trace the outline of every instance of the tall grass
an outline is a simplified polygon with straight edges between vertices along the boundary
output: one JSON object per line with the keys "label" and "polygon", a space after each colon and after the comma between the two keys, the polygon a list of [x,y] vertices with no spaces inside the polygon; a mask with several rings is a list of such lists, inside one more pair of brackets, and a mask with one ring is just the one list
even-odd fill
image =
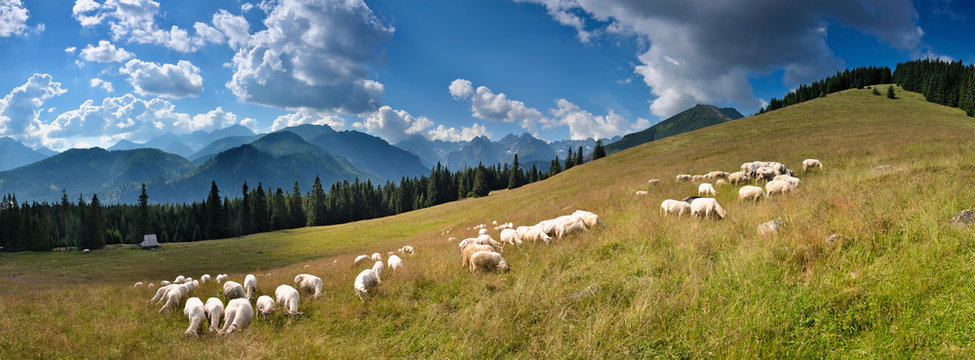
{"label": "tall grass", "polygon": [[[479,199],[466,200],[390,217],[335,226],[266,233],[230,240],[168,245],[157,251],[114,249],[84,255],[73,253],[3,254],[0,263],[0,358],[713,358],[839,358],[972,357],[975,328],[975,245],[975,230],[947,225],[952,214],[975,205],[975,124],[960,111],[924,102],[919,95],[902,91],[896,100],[873,96],[866,90],[850,90],[768,113],[660,140],[569,170],[546,181]],[[322,299],[301,301],[302,319],[257,320],[237,337],[183,340],[186,321],[180,311],[163,315],[147,303],[152,291],[131,288],[132,283],[227,272],[238,282],[248,272],[257,274],[262,295],[305,271],[322,277],[326,289]],[[801,192],[758,203],[737,203],[736,188],[719,187],[717,199],[730,213],[724,222],[660,216],[659,201],[695,194],[696,184],[674,184],[674,174],[736,169],[744,161],[773,160],[795,167],[808,156],[824,160],[825,171],[804,175]],[[445,238],[471,235],[470,226],[495,220],[527,224],[582,208],[601,214],[608,227],[548,245],[530,244],[504,251],[512,273],[473,275],[461,270],[459,250]],[[406,244],[417,247],[416,257],[404,256],[406,270],[388,276],[374,298],[363,305],[353,294],[351,260],[358,254],[392,250]],[[759,236],[756,225],[780,217],[788,226],[775,236]],[[195,297],[218,296],[216,285],[196,290]],[[833,232],[845,235],[842,241],[824,242]],[[663,179],[661,186],[647,187],[650,177]],[[634,190],[649,190],[647,197],[633,197]],[[873,171],[877,165],[890,165],[890,171]]]}

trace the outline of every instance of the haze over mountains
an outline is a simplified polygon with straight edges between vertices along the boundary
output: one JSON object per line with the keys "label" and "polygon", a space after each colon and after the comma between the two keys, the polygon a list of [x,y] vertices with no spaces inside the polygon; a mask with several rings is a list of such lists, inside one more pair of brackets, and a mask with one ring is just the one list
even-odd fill
{"label": "haze over mountains", "polygon": [[[466,142],[446,142],[413,135],[394,145],[381,138],[354,130],[336,131],[325,125],[306,125],[286,128],[269,134],[256,134],[244,126],[236,125],[210,132],[199,131],[182,135],[168,133],[142,144],[122,140],[108,149],[72,149],[59,154],[46,149],[31,149],[10,138],[0,138],[0,193],[15,193],[20,201],[59,201],[63,189],[73,201],[82,193],[87,199],[94,192],[105,203],[132,203],[136,201],[142,182],[146,182],[152,201],[158,203],[199,201],[206,196],[211,181],[215,181],[225,197],[237,197],[245,180],[252,189],[260,183],[265,188],[291,190],[296,182],[304,192],[309,191],[316,176],[320,177],[325,187],[338,181],[398,181],[402,178],[426,175],[438,163],[452,170],[511,162],[515,153],[523,167],[535,165],[545,171],[556,156],[563,161],[569,148],[574,152],[582,146],[584,154],[591,154],[597,139],[545,141],[526,133],[520,135],[508,134],[497,141],[481,136]],[[602,139],[608,154],[660,138],[740,118],[741,114],[731,108],[720,109],[709,105],[698,105],[647,129],[621,138]]]}

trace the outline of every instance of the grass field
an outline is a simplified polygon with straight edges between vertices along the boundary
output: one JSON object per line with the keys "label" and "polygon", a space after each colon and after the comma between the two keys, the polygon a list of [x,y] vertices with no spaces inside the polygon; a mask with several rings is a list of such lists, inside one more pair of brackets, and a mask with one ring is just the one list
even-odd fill
{"label": "grass field", "polygon": [[[974,357],[975,347],[975,229],[950,226],[947,220],[960,210],[975,207],[975,121],[957,110],[925,102],[921,95],[900,91],[894,101],[865,90],[850,90],[761,115],[749,117],[635,147],[522,188],[389,217],[341,225],[257,234],[237,239],[165,245],[158,251],[116,249],[79,253],[0,254],[0,358],[454,358],[831,358]],[[304,317],[290,321],[280,314],[267,322],[257,319],[237,337],[219,338],[207,334],[193,341],[181,338],[187,323],[180,310],[163,316],[147,303],[151,290],[130,288],[134,283],[226,272],[237,281],[254,272],[265,295],[303,271],[321,276],[326,286],[322,300],[302,299]],[[659,201],[696,194],[696,184],[675,184],[674,175],[736,170],[746,160],[780,161],[797,170],[803,158],[820,158],[827,168],[820,173],[800,174],[804,184],[799,193],[755,204],[736,202],[737,188],[718,187],[718,200],[730,214],[725,221],[710,221],[660,216]],[[459,239],[474,234],[465,228],[493,221],[529,224],[584,208],[601,215],[608,227],[551,244],[506,248],[505,257],[513,270],[507,274],[473,275],[461,269],[459,250],[440,233],[450,227]],[[407,270],[387,276],[376,297],[363,305],[354,295],[352,258],[360,254],[393,250],[407,244],[417,247],[416,257],[404,257]],[[782,218],[788,226],[775,237],[758,236],[756,225],[774,218]],[[193,293],[204,300],[219,293],[214,284]],[[828,244],[823,240],[833,232],[846,235],[843,241]],[[661,186],[647,188],[649,178],[661,178]],[[635,190],[648,190],[649,196],[633,197]],[[889,171],[873,171],[878,165],[890,165]]]}

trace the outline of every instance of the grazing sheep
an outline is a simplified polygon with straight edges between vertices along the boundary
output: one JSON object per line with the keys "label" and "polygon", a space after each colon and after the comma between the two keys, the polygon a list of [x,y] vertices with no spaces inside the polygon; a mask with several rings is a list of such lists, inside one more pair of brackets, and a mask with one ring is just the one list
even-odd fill
{"label": "grazing sheep", "polygon": [[387,258],[387,265],[392,271],[396,271],[403,268],[403,262],[401,258],[396,255],[393,255]]}
{"label": "grazing sheep", "polygon": [[769,197],[776,194],[784,194],[791,193],[795,191],[794,187],[788,182],[780,180],[774,180],[769,182],[765,185],[765,189]]}
{"label": "grazing sheep", "polygon": [[723,219],[727,213],[718,203],[714,198],[696,198],[690,203],[691,207],[691,214],[702,218]]}
{"label": "grazing sheep", "polygon": [[647,191],[639,190],[640,191],[636,191],[635,194],[637,196],[643,196],[648,195],[648,193]]}
{"label": "grazing sheep", "polygon": [[471,243],[476,244],[482,244],[491,246],[496,249],[500,252],[503,252],[503,245],[495,240],[489,235],[485,234],[486,235],[481,235],[474,239]]}
{"label": "grazing sheep", "polygon": [[204,306],[201,300],[197,297],[191,297],[186,302],[184,309],[184,313],[187,317],[189,321],[189,326],[183,334],[188,337],[197,337],[199,328],[206,318],[206,314]]}
{"label": "grazing sheep", "polygon": [[661,211],[664,215],[676,213],[680,218],[684,214],[690,214],[691,210],[691,207],[689,203],[682,201],[670,199],[666,199],[661,204]]}
{"label": "grazing sheep", "polygon": [[728,179],[727,178],[729,174],[729,173],[722,171],[712,171],[702,176],[706,180]]}
{"label": "grazing sheep", "polygon": [[693,181],[691,182],[699,183],[705,181],[706,179],[704,175],[693,175],[691,180]]}
{"label": "grazing sheep", "polygon": [[383,272],[385,268],[385,264],[381,261],[377,261],[374,264],[372,268],[376,273],[380,283],[382,283],[381,277]]}
{"label": "grazing sheep", "polygon": [[156,285],[154,283],[150,283],[147,287],[149,289],[151,289],[155,287]]}
{"label": "grazing sheep", "polygon": [[370,258],[374,261],[382,261],[382,257],[380,253],[376,252],[377,253],[373,253]]}
{"label": "grazing sheep", "polygon": [[219,334],[228,336],[237,331],[240,331],[246,328],[252,320],[254,315],[254,309],[248,300],[243,298],[238,298],[229,301],[224,312],[224,327],[218,331]]}
{"label": "grazing sheep", "polygon": [[701,195],[707,195],[716,196],[717,192],[713,185],[709,183],[701,183],[698,188],[698,194]]}
{"label": "grazing sheep", "polygon": [[177,276],[173,282],[173,283],[177,284],[181,284],[185,282],[186,280],[184,276],[182,275],[178,275],[180,276]]}
{"label": "grazing sheep", "polygon": [[801,181],[799,178],[795,177],[785,174],[781,175],[778,175],[773,178],[773,180],[778,180],[787,182],[794,188],[796,188],[803,183]]}
{"label": "grazing sheep", "polygon": [[761,188],[757,186],[747,185],[739,189],[739,194],[738,196],[739,202],[745,200],[753,200],[757,201],[766,197],[765,191]]}
{"label": "grazing sheep", "polygon": [[370,291],[376,288],[379,284],[379,280],[377,274],[371,269],[366,269],[358,274],[355,280],[354,287],[356,296],[359,297],[361,301],[365,301]]}
{"label": "grazing sheep", "polygon": [[239,283],[232,281],[226,281],[223,285],[223,290],[225,297],[229,300],[240,298],[245,298],[246,294],[242,285]]}
{"label": "grazing sheep", "polygon": [[523,241],[528,241],[533,242],[542,241],[548,244],[552,238],[540,227],[536,225],[528,228],[525,232],[525,235],[521,237]]}
{"label": "grazing sheep", "polygon": [[578,218],[572,217],[563,222],[558,231],[558,238],[563,238],[570,235],[586,231],[587,228],[582,220]]}
{"label": "grazing sheep", "polygon": [[211,280],[211,276],[209,274],[205,274],[201,276],[199,280],[201,284],[205,284]]}
{"label": "grazing sheep", "polygon": [[450,237],[447,239],[448,241],[449,242],[457,241],[457,238],[455,237]]}
{"label": "grazing sheep", "polygon": [[522,241],[518,235],[517,231],[512,229],[502,229],[500,236],[500,243],[507,244],[519,246],[521,245]]}
{"label": "grazing sheep", "polygon": [[483,228],[478,231],[478,235],[483,235],[488,234],[488,230]]}
{"label": "grazing sheep", "polygon": [[581,219],[583,221],[587,228],[594,228],[597,224],[601,227],[605,227],[605,225],[599,216],[594,213],[588,211],[582,210],[576,210],[571,216]]}
{"label": "grazing sheep", "polygon": [[472,244],[462,249],[462,264],[464,268],[468,267],[470,263],[470,258],[475,252],[484,251],[488,251],[497,252],[495,248],[485,244]]}
{"label": "grazing sheep", "polygon": [[770,221],[760,224],[757,228],[759,234],[765,236],[775,235],[779,230],[785,226],[784,222],[781,219],[777,218]]}
{"label": "grazing sheep", "polygon": [[312,293],[314,298],[319,298],[322,293],[323,284],[321,279],[317,276],[312,275],[308,274],[300,274],[294,277],[294,282],[296,287],[301,290],[310,293]]}
{"label": "grazing sheep", "polygon": [[[256,310],[262,315],[262,319],[266,321],[268,315],[273,315],[275,308],[275,301],[270,297],[266,295],[261,295],[263,296],[258,297],[256,303]],[[286,284],[281,286],[287,286]]]}
{"label": "grazing sheep", "polygon": [[215,297],[210,297],[206,302],[204,308],[206,315],[209,323],[208,332],[216,332],[219,328],[220,320],[223,315],[224,311],[224,306],[221,300]]}
{"label": "grazing sheep", "polygon": [[692,181],[692,176],[688,174],[681,174],[676,176],[676,181],[679,183]]}
{"label": "grazing sheep", "polygon": [[228,275],[226,274],[218,274],[216,278],[217,285],[222,283],[228,279]]}
{"label": "grazing sheep", "polygon": [[509,271],[509,267],[501,255],[495,252],[485,251],[479,251],[471,254],[470,266],[471,272],[477,272],[481,271],[490,272],[498,272],[505,273]]}
{"label": "grazing sheep", "polygon": [[170,309],[177,308],[182,299],[187,296],[191,289],[191,285],[183,284],[177,284],[166,292],[164,296],[165,300],[165,304],[160,309],[159,313],[165,313]]}
{"label": "grazing sheep", "polygon": [[143,286],[143,282],[139,281],[134,284],[133,288],[138,288],[142,286]]}
{"label": "grazing sheep", "polygon": [[252,274],[245,275],[244,285],[243,283],[245,293],[245,297],[249,300],[255,296],[258,288],[257,281],[256,277]]}
{"label": "grazing sheep", "polygon": [[367,255],[360,255],[356,257],[354,261],[354,266],[357,266],[361,264],[359,263],[365,263],[370,260],[370,257]]}
{"label": "grazing sheep", "polygon": [[167,286],[173,284],[170,281],[164,280],[160,282],[160,286]]}
{"label": "grazing sheep", "polygon": [[458,243],[458,247],[462,249],[469,245],[475,241],[476,241],[476,238],[466,238]]}
{"label": "grazing sheep", "polygon": [[728,181],[732,184],[738,184],[746,182],[750,179],[749,178],[748,174],[743,171],[737,171],[739,172],[735,172],[728,175]]}
{"label": "grazing sheep", "polygon": [[719,179],[715,182],[715,186],[727,186],[731,184],[727,181],[723,179]]}
{"label": "grazing sheep", "polygon": [[806,159],[802,161],[802,164],[803,172],[806,172],[812,169],[817,169],[822,170],[823,166],[823,165],[819,160],[815,159]]}
{"label": "grazing sheep", "polygon": [[154,296],[149,301],[150,305],[152,303],[157,303],[161,301],[165,298],[164,297],[167,291],[173,287],[177,285],[175,284],[171,284],[169,285],[161,286],[156,292]]}
{"label": "grazing sheep", "polygon": [[398,250],[401,253],[407,253],[412,256],[415,252],[415,248],[412,246],[406,245],[408,246],[404,246]]}
{"label": "grazing sheep", "polygon": [[288,285],[281,285],[276,288],[275,292],[276,302],[286,310],[289,316],[293,316],[302,314],[298,310],[300,299],[299,293],[295,288]]}
{"label": "grazing sheep", "polygon": [[660,180],[658,179],[652,179],[648,180],[648,185],[653,186],[659,185],[660,184]]}
{"label": "grazing sheep", "polygon": [[87,248],[86,248],[82,250],[83,255],[84,254],[88,254],[91,250]]}

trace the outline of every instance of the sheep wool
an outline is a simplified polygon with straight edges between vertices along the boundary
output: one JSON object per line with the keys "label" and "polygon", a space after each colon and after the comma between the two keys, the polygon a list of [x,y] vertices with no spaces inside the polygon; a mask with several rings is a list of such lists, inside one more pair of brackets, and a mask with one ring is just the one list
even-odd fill
{"label": "sheep wool", "polygon": [[223,285],[223,291],[225,296],[230,300],[240,298],[245,298],[246,294],[242,285],[239,283],[232,281],[226,281]]}
{"label": "sheep wool", "polygon": [[[318,298],[322,295],[323,284],[322,280],[317,276],[309,274],[298,274],[294,279],[295,286],[299,289],[308,293],[312,293],[314,298]],[[395,255],[392,256],[398,259]]]}
{"label": "sheep wool", "polygon": [[191,297],[186,302],[184,309],[184,313],[189,321],[189,326],[183,334],[188,337],[194,337],[198,336],[198,331],[200,326],[206,318],[204,306],[201,300],[197,297]]}
{"label": "sheep wool", "polygon": [[356,257],[354,261],[354,266],[358,266],[359,264],[367,262],[371,258],[367,255],[360,255]]}
{"label": "sheep wool", "polygon": [[289,316],[299,315],[301,314],[298,310],[300,300],[299,293],[295,288],[288,285],[280,285],[275,291],[276,302],[286,310]]}
{"label": "sheep wool", "polygon": [[258,288],[257,281],[256,277],[252,274],[248,274],[245,278],[243,286],[244,286],[245,296],[248,300],[252,298],[256,293]]}
{"label": "sheep wool", "polygon": [[504,273],[509,271],[510,269],[501,255],[495,252],[483,251],[478,251],[471,255],[470,268],[471,272],[499,272]]}
{"label": "sheep wool", "polygon": [[256,307],[257,311],[261,314],[263,320],[267,321],[267,316],[274,314],[275,308],[275,301],[270,297],[266,295],[261,295],[263,296],[258,297],[256,303]]}
{"label": "sheep wool", "polygon": [[366,269],[358,274],[355,280],[354,287],[356,296],[363,302],[367,299],[369,291],[373,290],[378,286],[379,282],[377,274],[371,269]]}
{"label": "sheep wool", "polygon": [[395,255],[391,255],[387,260],[387,267],[392,271],[397,271],[403,268],[403,261],[399,256]]}
{"label": "sheep wool", "polygon": [[208,328],[208,332],[215,332],[219,330],[219,324],[224,312],[224,306],[221,300],[215,297],[209,297],[205,304],[204,308],[209,325]]}
{"label": "sheep wool", "polygon": [[228,302],[224,315],[224,325],[222,329],[218,331],[219,334],[228,336],[244,329],[249,325],[253,318],[254,314],[254,309],[248,300],[243,298],[237,298]]}

